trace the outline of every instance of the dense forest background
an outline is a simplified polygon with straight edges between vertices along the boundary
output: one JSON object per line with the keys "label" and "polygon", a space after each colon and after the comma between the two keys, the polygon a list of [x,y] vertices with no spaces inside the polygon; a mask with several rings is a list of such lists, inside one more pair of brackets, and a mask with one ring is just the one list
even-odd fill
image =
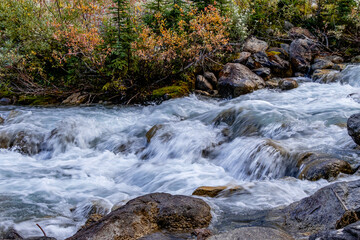
{"label": "dense forest background", "polygon": [[230,59],[246,38],[253,35],[270,43],[274,46],[289,41],[288,30],[293,26],[306,28],[315,36],[324,49],[339,53],[346,58],[359,54],[360,34],[360,3],[356,0],[230,0],[154,0],[150,1],[120,0],[1,0],[0,6],[0,88],[4,91],[29,93],[78,91],[99,92],[123,98],[127,100],[155,93],[157,89],[171,88],[180,92],[189,90],[195,79],[196,74],[207,70],[218,71],[222,64]]}

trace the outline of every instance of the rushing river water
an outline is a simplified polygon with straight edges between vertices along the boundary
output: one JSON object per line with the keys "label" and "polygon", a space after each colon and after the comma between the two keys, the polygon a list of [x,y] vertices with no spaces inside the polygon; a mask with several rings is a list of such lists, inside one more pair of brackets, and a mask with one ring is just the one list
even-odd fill
{"label": "rushing river water", "polygon": [[[32,143],[29,154],[19,153],[19,144],[11,149],[0,149],[0,231],[12,226],[25,236],[43,235],[35,224],[39,223],[48,235],[61,239],[71,236],[85,221],[94,203],[105,213],[115,205],[119,206],[132,198],[152,192],[164,192],[189,195],[199,186],[241,185],[245,190],[230,197],[206,198],[213,210],[214,219],[212,225],[213,229],[223,229],[242,221],[237,218],[238,214],[285,205],[304,198],[330,182],[323,180],[313,182],[296,179],[299,172],[297,161],[300,154],[308,152],[325,153],[348,161],[355,167],[359,165],[359,151],[347,133],[346,122],[350,115],[360,111],[360,97],[348,97],[354,93],[360,93],[360,66],[351,66],[341,73],[338,83],[324,84],[314,83],[309,79],[299,79],[300,86],[296,89],[282,92],[262,90],[231,100],[218,100],[192,96],[166,101],[160,105],[124,107],[120,106],[58,107],[57,108],[0,106],[0,115],[7,120],[0,127],[1,141],[23,134],[22,142]],[[159,128],[149,143],[144,134],[156,124]],[[341,181],[358,178],[356,176],[343,176],[334,181]]]}

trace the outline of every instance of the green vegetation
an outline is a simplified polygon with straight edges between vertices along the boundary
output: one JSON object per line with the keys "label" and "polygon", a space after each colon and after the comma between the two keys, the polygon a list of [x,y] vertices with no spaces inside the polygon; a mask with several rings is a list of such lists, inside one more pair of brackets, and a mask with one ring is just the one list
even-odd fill
{"label": "green vegetation", "polygon": [[[140,99],[145,98],[147,93],[157,97],[164,94],[173,97],[188,93],[196,73],[208,70],[218,71],[219,63],[229,59],[232,51],[231,43],[241,43],[248,35],[254,35],[276,44],[288,38],[289,26],[303,27],[309,30],[328,49],[339,51],[350,56],[359,53],[360,35],[360,3],[356,0],[318,0],[314,3],[308,0],[194,0],[190,1],[178,0],[150,0],[145,2],[125,0],[1,0],[0,5],[0,90],[37,95],[45,92],[72,91],[83,91],[103,93],[109,96],[116,96],[127,101],[135,96]],[[184,84],[173,79],[187,79]],[[270,55],[279,53],[270,51]]]}

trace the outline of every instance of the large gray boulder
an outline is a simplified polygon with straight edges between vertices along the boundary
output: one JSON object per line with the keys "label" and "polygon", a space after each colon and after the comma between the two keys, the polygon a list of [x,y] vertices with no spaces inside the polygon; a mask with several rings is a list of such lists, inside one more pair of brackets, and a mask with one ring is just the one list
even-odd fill
{"label": "large gray boulder", "polygon": [[312,58],[313,60],[313,55],[316,51],[317,46],[315,42],[309,39],[299,39],[295,40],[291,43],[289,53],[290,57],[290,61],[292,65],[295,72],[298,72],[307,73],[311,66]]}
{"label": "large gray boulder", "polygon": [[360,145],[360,113],[356,114],[351,115],[347,122],[347,127],[348,133],[356,144],[359,145]]}
{"label": "large gray boulder", "polygon": [[170,232],[190,232],[198,228],[203,228],[208,226],[212,218],[209,205],[200,199],[186,196],[176,195],[172,195],[164,193],[153,193],[136,198],[130,201],[125,205],[112,212],[100,220],[81,230],[67,240],[92,240],[115,239],[137,239],[152,233],[163,230]]}
{"label": "large gray boulder", "polygon": [[360,221],[357,222],[349,225],[341,229],[329,231],[324,231],[314,234],[309,237],[309,240],[359,240],[360,238]]}
{"label": "large gray boulder", "polygon": [[349,212],[360,213],[360,180],[348,182],[340,182],[330,185],[319,190],[317,192],[310,196],[292,204],[282,209],[274,210],[269,214],[269,218],[276,222],[281,227],[291,233],[299,237],[309,236],[309,234],[314,234],[321,231],[334,230],[339,226],[345,227],[347,225],[353,223],[346,217]]}
{"label": "large gray boulder", "polygon": [[237,97],[244,94],[250,93],[258,89],[264,88],[265,84],[264,80],[260,77],[251,71],[250,69],[243,65],[236,63],[227,63],[224,67],[220,73],[220,77],[218,81],[218,86],[217,86],[219,93],[222,97]]}

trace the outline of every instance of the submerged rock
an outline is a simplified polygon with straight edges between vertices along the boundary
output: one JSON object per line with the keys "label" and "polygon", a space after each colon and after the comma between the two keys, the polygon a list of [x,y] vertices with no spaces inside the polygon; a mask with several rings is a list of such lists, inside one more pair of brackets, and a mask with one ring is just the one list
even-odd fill
{"label": "submerged rock", "polygon": [[360,180],[356,180],[356,181],[336,183],[322,188],[312,195],[290,205],[282,209],[274,210],[269,214],[269,218],[278,223],[282,227],[293,234],[304,237],[325,230],[335,230],[339,220],[343,219],[344,214],[349,211],[353,211],[359,214],[360,206]]}
{"label": "submerged rock", "polygon": [[5,120],[1,117],[0,118],[0,125],[4,124]]}
{"label": "submerged rock", "polygon": [[213,187],[209,186],[200,186],[202,187],[198,187],[192,194],[193,195],[202,196],[213,197],[224,196],[228,196],[236,192],[238,192],[244,189],[243,187],[239,186],[217,186]]}
{"label": "submerged rock", "polygon": [[258,76],[245,66],[237,63],[229,63],[225,65],[220,74],[220,78],[218,82],[218,86],[219,94],[223,97],[237,97],[244,94],[250,93],[265,86],[265,82],[262,78]]}
{"label": "submerged rock", "polygon": [[40,133],[36,133],[23,131],[18,131],[20,132],[15,132],[11,133],[3,132],[0,135],[0,148],[7,149],[12,149],[26,155],[33,155],[38,154],[41,150],[42,143],[43,143],[45,138],[44,134]]}
{"label": "submerged rock", "polygon": [[208,238],[208,240],[262,240],[260,239],[267,240],[294,240],[294,238],[288,234],[286,232],[271,228],[265,227],[242,227],[228,232],[212,236],[212,237]]}
{"label": "submerged rock", "polygon": [[171,232],[190,232],[198,228],[203,228],[208,226],[212,218],[210,211],[210,207],[203,200],[191,197],[178,195],[172,195],[164,193],[154,193],[139,197],[130,201],[125,205],[107,215],[99,221],[81,230],[67,240],[82,240],[123,239],[137,239],[149,234],[159,231],[164,230]]}
{"label": "submerged rock", "polygon": [[158,124],[156,125],[155,125],[147,132],[145,136],[146,136],[147,142],[150,143],[152,138],[155,136],[158,131],[159,130],[165,127],[164,126],[163,124]]}
{"label": "submerged rock", "polygon": [[254,37],[251,37],[245,42],[244,47],[244,51],[247,52],[255,53],[263,51],[266,51],[268,47],[268,44],[264,41],[258,39]]}
{"label": "submerged rock", "polygon": [[356,144],[359,145],[360,145],[360,113],[356,114],[351,115],[347,122],[347,127],[348,133]]}
{"label": "submerged rock", "polygon": [[319,155],[309,153],[311,154],[306,155],[301,159],[298,164],[302,170],[299,175],[299,179],[304,179],[314,181],[321,179],[328,179],[337,177],[341,173],[352,174],[354,172],[349,163],[343,160],[338,159]]}

